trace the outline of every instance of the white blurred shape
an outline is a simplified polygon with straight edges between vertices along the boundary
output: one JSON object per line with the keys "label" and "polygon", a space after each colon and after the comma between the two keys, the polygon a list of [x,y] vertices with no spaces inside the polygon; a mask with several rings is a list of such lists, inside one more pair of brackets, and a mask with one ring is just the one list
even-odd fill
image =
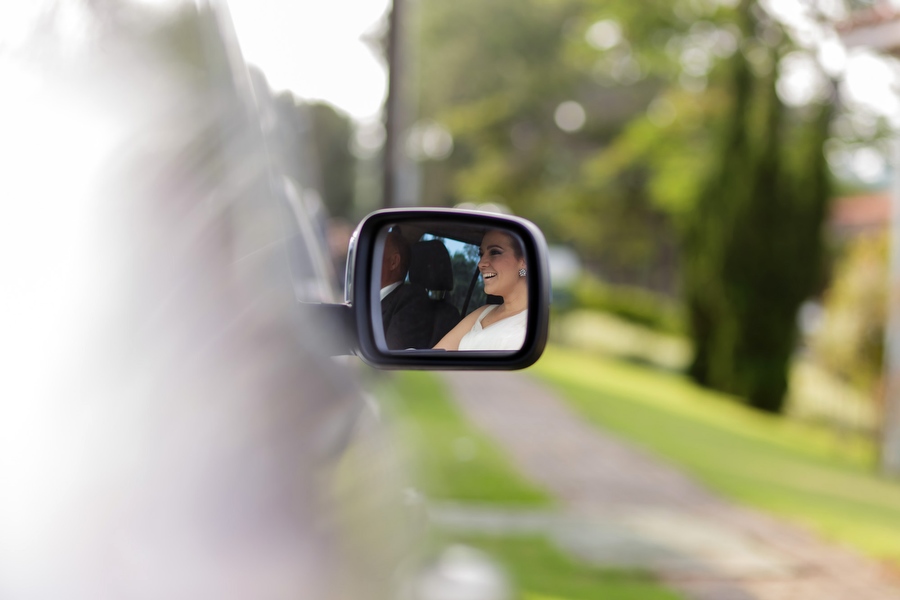
{"label": "white blurred shape", "polygon": [[229,6],[242,50],[248,61],[261,67],[274,90],[288,89],[301,98],[329,101],[357,119],[375,116],[380,110],[387,89],[385,67],[365,40],[385,14],[388,4],[387,0],[334,0],[330,2],[314,2],[310,0],[229,0]]}
{"label": "white blurred shape", "polygon": [[782,59],[779,77],[776,86],[777,92],[782,101],[789,106],[801,106],[824,99],[827,93],[827,82],[815,58],[807,52],[798,51],[790,54]]}
{"label": "white blurred shape", "polygon": [[579,255],[571,248],[564,246],[550,246],[548,255],[552,286],[565,286],[575,282],[582,274],[583,269]]}
{"label": "white blurred shape", "polygon": [[380,118],[368,118],[357,122],[353,137],[351,144],[351,150],[357,158],[371,158],[383,147],[386,137],[385,128]]}
{"label": "white blurred shape", "polygon": [[808,26],[809,22],[809,14],[807,8],[802,4],[796,0],[760,0],[760,4],[764,7],[767,12],[786,25],[797,28],[804,28]]}
{"label": "white blurred shape", "polygon": [[0,48],[17,46],[30,34],[40,16],[47,8],[53,4],[53,0],[33,0],[29,2],[7,2],[0,4]]}
{"label": "white blurred shape", "polygon": [[[1,319],[9,321],[4,333],[4,347],[15,347],[20,354],[38,353],[49,360],[56,341],[70,339],[70,332],[80,324],[65,319],[68,314],[95,314],[91,308],[104,300],[96,291],[97,253],[92,246],[98,227],[89,186],[100,173],[100,166],[112,151],[115,139],[112,126],[97,109],[76,98],[58,102],[58,90],[42,87],[40,79],[22,71],[9,62],[0,62],[0,77],[17,93],[0,95],[0,163],[6,167],[0,182],[1,211],[0,270],[4,280],[22,282],[13,293],[3,294]],[[36,373],[10,373],[12,381],[22,377],[22,392],[42,380]],[[10,377],[4,377],[2,385],[10,385]]]}
{"label": "white blurred shape", "polygon": [[844,89],[846,99],[852,102],[872,109],[881,114],[897,119],[900,114],[900,99],[897,92],[898,84],[897,70],[893,61],[864,50],[857,50],[852,52],[848,60]]}
{"label": "white blurred shape", "polygon": [[822,40],[818,48],[818,61],[827,75],[833,77],[837,77],[843,74],[847,68],[848,58],[846,49],[837,37],[831,36]]}
{"label": "white blurred shape", "polygon": [[856,150],[852,155],[850,161],[850,165],[853,172],[861,180],[866,183],[874,183],[881,179],[884,175],[886,167],[886,161],[884,156],[872,147],[864,147]]}
{"label": "white blurred shape", "polygon": [[567,132],[574,132],[580,130],[584,125],[586,121],[586,114],[584,109],[580,103],[573,101],[567,101],[560,104],[556,109],[554,116],[555,122],[560,129]]}
{"label": "white blurred shape", "polygon": [[798,326],[804,337],[808,338],[816,333],[820,328],[825,316],[825,312],[821,303],[813,300],[807,300],[801,306],[798,312],[797,318]]}
{"label": "white blurred shape", "polygon": [[711,49],[716,56],[721,57],[729,57],[738,49],[738,40],[737,36],[733,31],[726,29],[717,29],[715,33],[715,38]]}
{"label": "white blurred shape", "polygon": [[607,50],[619,44],[622,40],[622,35],[621,28],[616,21],[607,19],[596,22],[589,27],[585,35],[585,40],[593,47],[599,50]]}
{"label": "white blurred shape", "polygon": [[455,208],[465,210],[471,210],[499,214],[510,215],[514,214],[509,207],[507,207],[502,198],[495,198],[490,201],[481,203],[475,202],[467,202],[459,203],[453,207]]}
{"label": "white blurred shape", "polygon": [[708,73],[711,67],[710,53],[699,47],[689,47],[680,55],[680,62],[684,72],[691,76],[697,77],[704,76]]}
{"label": "white blurred shape", "polygon": [[431,120],[424,120],[415,124],[408,133],[406,141],[406,151],[409,157],[416,161],[431,160],[443,160],[451,154],[453,149],[453,139],[451,133],[438,123]]}
{"label": "white blurred shape", "polygon": [[118,129],[97,106],[74,94],[61,103],[62,91],[8,57],[0,57],[0,77],[9,91],[0,96],[0,163],[5,168],[0,184],[0,282],[9,289],[0,296],[0,362],[5,368],[0,384],[0,452],[0,473],[4,474],[0,508],[0,529],[5,535],[0,550],[0,563],[14,561],[19,574],[28,577],[33,552],[60,543],[80,524],[61,518],[98,459],[84,432],[96,425],[73,417],[82,407],[77,396],[61,407],[48,391],[73,370],[76,358],[92,352],[85,342],[101,335],[89,328],[116,298],[103,284],[105,269],[116,259],[98,250],[103,224],[99,218],[92,184],[101,176],[101,167],[116,147]]}
{"label": "white blurred shape", "polygon": [[833,22],[837,22],[847,18],[847,12],[844,0],[818,0],[816,7],[821,14]]}
{"label": "white blurred shape", "polygon": [[440,556],[437,561],[423,572],[416,583],[412,595],[412,600],[508,600],[511,596],[510,585],[505,575],[486,553],[469,547],[458,545],[447,548]]}

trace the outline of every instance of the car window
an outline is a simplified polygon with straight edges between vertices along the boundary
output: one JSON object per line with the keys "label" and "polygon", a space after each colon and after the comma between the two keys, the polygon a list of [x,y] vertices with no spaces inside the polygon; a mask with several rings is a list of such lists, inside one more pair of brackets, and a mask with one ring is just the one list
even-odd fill
{"label": "car window", "polygon": [[451,259],[453,278],[453,289],[447,294],[446,299],[462,314],[466,314],[475,308],[484,305],[486,301],[483,282],[478,275],[479,245],[468,243],[448,237],[442,237],[432,234],[426,234],[421,237],[423,241],[434,240],[439,241],[446,247]]}

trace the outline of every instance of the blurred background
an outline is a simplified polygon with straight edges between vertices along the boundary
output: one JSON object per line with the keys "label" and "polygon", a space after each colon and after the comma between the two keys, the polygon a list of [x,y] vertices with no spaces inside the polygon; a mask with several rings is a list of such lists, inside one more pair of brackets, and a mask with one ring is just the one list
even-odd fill
{"label": "blurred background", "polygon": [[638,9],[624,1],[454,3],[452,7],[426,1],[338,3],[332,8],[234,1],[230,6],[243,50],[274,89],[276,130],[286,156],[311,155],[313,161],[286,160],[286,170],[318,197],[338,237],[364,214],[382,206],[496,204],[539,224],[553,247],[555,341],[688,373],[699,383],[736,395],[760,410],[832,421],[855,432],[877,435],[881,421],[893,127],[900,118],[893,41],[868,32],[895,19],[893,4],[881,1],[761,2],[691,0]]}
{"label": "blurred background", "polygon": [[687,0],[647,5],[613,1],[516,1],[439,3],[422,0],[336,3],[331,7],[234,0],[230,4],[242,50],[274,89],[274,129],[287,157],[312,156],[310,161],[286,160],[285,169],[329,217],[337,270],[350,228],[366,213],[382,206],[496,204],[539,224],[553,248],[554,342],[688,374],[699,384],[733,394],[762,411],[826,422],[848,434],[880,439],[887,409],[884,366],[894,132],[900,118],[895,58],[897,9],[887,1],[743,2],[736,0]]}
{"label": "blurred background", "polygon": [[[900,548],[885,532],[900,528],[900,451],[893,322],[891,259],[897,129],[900,119],[896,54],[900,48],[900,5],[889,0],[546,0],[339,2],[328,7],[232,0],[231,8],[243,50],[274,88],[282,143],[309,148],[318,160],[316,173],[296,173],[297,180],[311,184],[328,218],[338,272],[349,229],[363,214],[383,206],[492,206],[534,220],[550,242],[553,289],[551,348],[532,372],[572,402],[575,383],[596,372],[592,402],[610,402],[603,377],[635,382],[635,388],[620,392],[609,414],[597,408],[592,421],[651,447],[721,492],[796,519],[894,565],[900,564]],[[446,447],[425,442],[426,459],[430,494],[452,499],[467,495],[441,479],[448,469],[472,468],[472,435],[446,432]],[[757,470],[775,472],[814,456],[823,473],[854,472],[855,484],[841,478],[795,487],[741,470],[773,448],[785,453]],[[721,464],[714,468],[683,447],[696,406],[726,424]],[[401,374],[390,380],[409,398],[450,393],[439,376]],[[417,413],[414,437],[436,440],[420,407],[399,401],[399,413]],[[628,407],[646,397],[648,385],[660,404],[650,413]],[[703,398],[674,417],[672,396]],[[869,490],[851,501],[838,491],[851,485]],[[667,433],[655,429],[662,419],[676,423]],[[761,447],[744,447],[742,436],[754,437]],[[296,12],[285,28],[284,9]],[[728,482],[743,478],[746,489]]]}

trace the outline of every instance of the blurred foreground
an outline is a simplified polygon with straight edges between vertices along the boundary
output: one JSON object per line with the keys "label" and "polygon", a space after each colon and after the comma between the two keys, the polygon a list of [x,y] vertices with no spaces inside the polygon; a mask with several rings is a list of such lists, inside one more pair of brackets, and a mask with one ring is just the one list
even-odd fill
{"label": "blurred foreground", "polygon": [[[420,484],[431,501],[432,517],[445,535],[490,549],[516,573],[520,593],[576,598],[611,597],[669,597],[663,590],[626,593],[608,584],[650,585],[653,578],[690,598],[900,598],[900,546],[892,534],[900,523],[900,488],[871,474],[871,450],[857,454],[834,444],[840,441],[825,430],[760,414],[690,384],[681,377],[554,347],[528,374],[450,374],[440,379],[424,374],[405,374],[397,381],[406,395],[400,414],[420,467]],[[502,545],[506,542],[530,548],[545,543],[596,569],[592,591],[562,593],[561,583],[522,573],[523,558]],[[537,385],[534,374],[553,386]]]}
{"label": "blurred foreground", "polygon": [[250,80],[220,4],[120,2],[19,3],[2,14],[27,17],[2,26],[20,35],[0,40],[0,132],[0,284],[0,537],[0,598],[9,599],[385,598],[398,582],[392,577],[409,541],[399,514],[400,488],[371,410],[343,365],[316,352],[330,332],[296,300],[327,300],[330,290],[315,219],[289,191],[265,142],[266,87]]}

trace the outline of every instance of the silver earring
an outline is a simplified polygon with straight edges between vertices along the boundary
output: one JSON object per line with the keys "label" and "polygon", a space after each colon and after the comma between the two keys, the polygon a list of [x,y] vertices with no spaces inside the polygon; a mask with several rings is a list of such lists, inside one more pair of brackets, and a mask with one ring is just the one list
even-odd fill
{"label": "silver earring", "polygon": [[525,268],[521,268],[518,273],[520,277],[525,277],[527,273],[526,269]]}

